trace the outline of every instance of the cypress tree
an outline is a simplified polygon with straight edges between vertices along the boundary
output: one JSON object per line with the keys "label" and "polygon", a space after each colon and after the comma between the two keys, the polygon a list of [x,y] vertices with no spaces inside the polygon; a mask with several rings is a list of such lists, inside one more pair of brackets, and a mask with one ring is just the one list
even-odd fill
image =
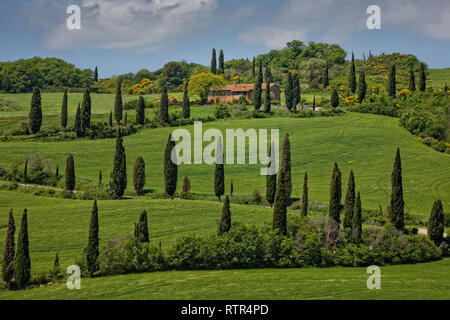
{"label": "cypress tree", "polygon": [[124,125],[126,128],[128,120],[127,119],[127,112],[125,112]]}
{"label": "cypress tree", "polygon": [[184,180],[183,178],[182,191],[184,193],[188,193],[191,187],[190,182],[190,180],[188,176],[185,176]]}
{"label": "cypress tree", "polygon": [[271,75],[269,75],[266,79],[266,86],[265,95],[264,110],[266,113],[270,113],[271,107],[271,94],[270,85],[272,81]]}
{"label": "cypress tree", "polygon": [[137,238],[139,242],[149,243],[149,236],[148,225],[147,212],[144,210],[140,215],[138,223],[135,223],[135,230],[134,234],[136,238]]}
{"label": "cypress tree", "polygon": [[445,93],[448,93],[449,89],[448,85],[449,84],[445,83],[444,88],[445,89],[443,89]]}
{"label": "cypress tree", "polygon": [[292,84],[293,86],[292,76],[291,72],[288,72],[287,79],[285,87],[285,98],[286,106],[290,112],[292,110],[294,106],[293,95],[293,91]]}
{"label": "cypress tree", "polygon": [[134,187],[137,193],[138,194],[142,194],[145,184],[145,163],[142,157],[138,157],[135,162],[134,164],[133,173],[133,181]]}
{"label": "cypress tree", "polygon": [[29,113],[29,128],[33,134],[39,132],[41,127],[42,121],[41,97],[40,91],[38,87],[34,87],[32,96],[30,112]]}
{"label": "cypress tree", "polygon": [[5,248],[3,253],[2,266],[2,277],[3,281],[7,283],[8,290],[12,289],[10,285],[14,275],[14,266],[15,244],[15,237],[14,239],[15,231],[15,225],[13,213],[13,209],[11,209],[9,213],[8,226],[7,226],[5,242]]}
{"label": "cypress tree", "polygon": [[360,72],[358,87],[358,102],[361,103],[362,103],[365,98],[366,94],[367,88],[365,77],[365,72],[363,71]]}
{"label": "cypress tree", "polygon": [[231,197],[233,197],[234,187],[233,181],[231,178],[230,187],[230,193]]}
{"label": "cypress tree", "polygon": [[141,96],[140,95],[136,108],[136,123],[140,125],[144,125],[145,121],[145,102],[143,97]]}
{"label": "cypress tree", "polygon": [[397,97],[396,96],[396,69],[395,64],[392,64],[392,65],[389,72],[387,86],[388,95],[393,98]]}
{"label": "cypress tree", "polygon": [[289,136],[290,135],[286,134],[282,146],[282,154],[280,168],[278,175],[277,185],[276,189],[274,205],[273,220],[273,229],[278,231],[283,234],[287,234],[287,222],[286,218],[288,201],[290,197],[290,186],[291,188],[290,179],[290,147]]}
{"label": "cypress tree", "polygon": [[74,124],[74,133],[75,133],[77,137],[82,137],[83,135],[82,123],[81,116],[80,104],[78,104]]}
{"label": "cypress tree", "polygon": [[337,108],[339,105],[339,98],[338,93],[336,88],[334,88],[332,92],[330,100],[331,104],[331,105],[333,108]]}
{"label": "cypress tree", "polygon": [[416,90],[415,77],[414,71],[413,68],[410,68],[409,77],[409,91],[412,92]]}
{"label": "cypress tree", "polygon": [[98,69],[96,65],[94,72],[94,81],[97,82],[98,80]]}
{"label": "cypress tree", "polygon": [[188,88],[188,82],[186,81],[184,88],[183,98],[182,113],[183,118],[186,119],[190,118],[190,104]]}
{"label": "cypress tree", "polygon": [[98,187],[100,188],[102,185],[102,172],[100,169],[98,179]]}
{"label": "cypress tree", "polygon": [[284,170],[285,174],[284,177],[285,191],[287,196],[285,201],[289,202],[291,195],[292,186],[291,177],[291,160],[290,143],[289,136],[290,135],[286,134],[282,144],[282,160],[284,160],[284,165],[285,163]]}
{"label": "cypress tree", "polygon": [[15,280],[18,287],[23,289],[28,285],[31,277],[31,263],[29,253],[29,241],[28,237],[27,216],[27,209],[25,209],[22,218],[21,225],[19,233],[18,238],[17,250],[15,258]]}
{"label": "cypress tree", "polygon": [[56,253],[53,267],[53,272],[58,273],[59,273],[60,265],[59,259],[59,255],[57,251]]}
{"label": "cypress tree", "polygon": [[89,233],[88,244],[85,251],[86,253],[86,261],[88,272],[90,277],[93,277],[94,273],[98,270],[99,266],[98,262],[99,250],[99,234],[98,211],[97,202],[95,199],[91,213],[91,217],[89,229]]}
{"label": "cypress tree", "polygon": [[113,118],[112,111],[110,111],[109,122],[109,126],[112,127],[113,127]]}
{"label": "cypress tree", "polygon": [[118,126],[119,125],[122,119],[123,113],[122,91],[121,93],[121,83],[122,82],[118,81],[115,98],[114,111],[114,117]]}
{"label": "cypress tree", "polygon": [[223,207],[219,225],[218,235],[220,236],[228,232],[231,228],[231,220],[230,205],[230,201],[228,196],[226,196]]}
{"label": "cypress tree", "polygon": [[353,235],[353,240],[355,244],[357,244],[361,243],[362,227],[362,212],[361,205],[360,192],[358,192],[356,199],[354,203],[354,208],[352,221],[353,229],[352,231]]}
{"label": "cypress tree", "polygon": [[300,102],[301,98],[300,93],[300,85],[298,75],[297,73],[294,73],[292,78],[293,84],[293,99],[294,111],[296,111],[297,106]]}
{"label": "cypress tree", "polygon": [[123,144],[122,132],[119,127],[117,131],[115,152],[114,161],[114,166],[113,170],[111,174],[111,187],[113,194],[115,198],[121,198],[123,195],[127,185],[126,159],[126,153]]}
{"label": "cypress tree", "polygon": [[224,55],[223,50],[220,50],[219,56],[218,73],[219,74],[223,74],[224,72]]}
{"label": "cypress tree", "polygon": [[323,77],[323,88],[327,88],[329,85],[329,68],[328,63],[327,61],[324,68]]}
{"label": "cypress tree", "polygon": [[403,229],[404,225],[404,202],[403,197],[402,174],[401,159],[400,154],[400,150],[398,147],[397,149],[391,179],[392,190],[391,193],[389,212],[389,216],[390,220],[395,227],[399,230]]}
{"label": "cypress tree", "polygon": [[169,121],[168,103],[168,99],[167,88],[165,84],[163,87],[163,91],[161,95],[160,102],[160,122],[163,123],[168,123]]}
{"label": "cypress tree", "polygon": [[[214,190],[215,194],[218,198],[219,201],[221,201],[221,196],[224,194],[225,190],[224,172],[223,155],[223,151],[222,140],[219,138],[217,146],[216,162],[215,166],[214,181]],[[222,157],[222,159],[219,158]]]}
{"label": "cypress tree", "polygon": [[177,183],[178,165],[172,161],[172,151],[175,147],[175,143],[172,139],[172,135],[169,135],[164,154],[164,167],[165,187],[166,193],[171,197],[173,196],[176,190]]}
{"label": "cypress tree", "polygon": [[75,176],[74,159],[72,154],[68,154],[66,160],[65,178],[66,190],[72,191],[75,189],[75,185],[76,179],[75,181]]}
{"label": "cypress tree", "polygon": [[91,116],[91,103],[90,92],[88,88],[86,88],[84,92],[84,93],[81,106],[81,117],[82,131],[84,135],[88,129],[90,128]]}
{"label": "cypress tree", "polygon": [[342,195],[341,190],[341,173],[338,167],[337,163],[335,163],[334,166],[330,184],[330,193],[329,212],[329,216],[334,219],[338,223],[340,223],[341,200]]}
{"label": "cypress tree", "polygon": [[315,93],[314,91],[313,97],[313,101],[312,108],[314,112],[316,108],[316,106]]}
{"label": "cypress tree", "polygon": [[443,234],[444,236],[444,213],[442,204],[441,200],[436,200],[433,205],[431,213],[428,224],[428,235],[431,240],[438,246],[441,244],[444,239]]}
{"label": "cypress tree", "polygon": [[347,189],[345,200],[344,209],[344,216],[343,225],[344,229],[352,229],[353,214],[355,207],[355,183],[353,170],[350,171],[350,172]]}
{"label": "cypress tree", "polygon": [[253,94],[253,101],[255,110],[259,110],[262,104],[262,81],[263,83],[262,74],[262,58],[259,63],[259,69],[257,77],[255,83]]}
{"label": "cypress tree", "polygon": [[25,160],[24,170],[23,179],[24,183],[27,183],[28,179],[27,175],[28,159]]}
{"label": "cypress tree", "polygon": [[356,89],[356,71],[354,58],[354,54],[352,51],[352,57],[350,70],[349,77],[349,88],[352,93],[355,93]]}
{"label": "cypress tree", "polygon": [[214,47],[212,50],[211,63],[210,72],[214,74],[217,74],[217,68],[216,51]]}
{"label": "cypress tree", "polygon": [[256,74],[256,70],[255,70],[256,68],[255,57],[253,57],[252,64],[252,76],[254,77]]}
{"label": "cypress tree", "polygon": [[426,80],[425,65],[422,63],[421,62],[419,73],[419,90],[423,92],[426,88]]}
{"label": "cypress tree", "polygon": [[63,95],[63,98],[61,110],[61,127],[65,129],[67,127],[68,113],[67,109],[68,97],[67,95],[68,91],[66,88]]}
{"label": "cypress tree", "polygon": [[55,174],[57,179],[59,179],[59,167],[57,164],[56,169],[56,173]]}
{"label": "cypress tree", "polygon": [[[275,199],[276,190],[277,178],[277,174],[275,171],[274,174],[266,176],[266,200],[270,203],[271,209]],[[269,169],[271,167],[272,163],[275,159],[273,154],[272,153],[272,147],[271,149],[271,159],[268,165]]]}
{"label": "cypress tree", "polygon": [[305,171],[303,187],[302,202],[301,213],[301,217],[305,217],[307,216],[308,208],[308,193],[307,178],[307,174]]}

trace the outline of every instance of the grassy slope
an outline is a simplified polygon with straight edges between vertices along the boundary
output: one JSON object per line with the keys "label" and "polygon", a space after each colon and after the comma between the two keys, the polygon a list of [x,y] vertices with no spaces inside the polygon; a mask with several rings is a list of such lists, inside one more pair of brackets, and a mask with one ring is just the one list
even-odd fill
{"label": "grassy slope", "polygon": [[[361,192],[364,208],[377,208],[380,202],[385,209],[389,202],[391,172],[396,147],[400,146],[402,153],[403,176],[406,207],[407,211],[428,217],[434,199],[441,198],[445,209],[450,207],[450,156],[435,151],[417,141],[415,137],[399,127],[396,119],[381,116],[350,113],[343,116],[328,118],[299,119],[283,118],[218,121],[204,124],[204,130],[211,127],[218,128],[224,133],[226,128],[280,128],[280,139],[288,132],[291,137],[291,145],[293,172],[293,196],[298,198],[301,194],[303,172],[308,171],[310,196],[311,201],[327,202],[329,197],[329,181],[333,164],[337,160],[343,173],[344,191],[350,169],[355,171],[357,189]],[[80,140],[68,142],[0,142],[0,165],[10,165],[13,161],[25,159],[27,155],[40,152],[43,156],[52,160],[54,165],[59,164],[60,168],[64,168],[66,153],[74,153],[77,178],[96,182],[98,175],[98,170],[102,170],[105,182],[112,169],[115,140],[108,140]],[[133,163],[137,156],[142,155],[147,163],[147,188],[162,191],[163,187],[163,152],[168,136],[175,128],[145,129],[137,134],[125,137],[124,141],[127,153],[128,173],[131,177]],[[260,165],[225,165],[227,193],[230,181],[234,177],[235,193],[250,194],[254,189],[265,190],[265,177],[259,174]],[[192,192],[213,194],[213,166],[209,165],[180,165],[178,190],[181,189],[182,178],[187,175],[191,178]],[[127,193],[133,193],[131,179]],[[193,132],[193,125],[186,128]]]}
{"label": "grassy slope", "polygon": [[429,69],[430,75],[430,82],[428,85],[442,89],[445,85],[446,82],[449,86],[450,84],[450,68],[445,68],[447,69]]}
{"label": "grassy slope", "polygon": [[213,271],[168,272],[119,276],[96,279],[82,279],[80,290],[69,290],[63,282],[56,285],[22,291],[0,293],[0,299],[163,299],[327,299],[450,299],[450,279],[448,272],[450,260],[443,260],[437,262],[413,265],[389,266],[381,267],[381,290],[368,290],[366,286],[368,275],[365,268],[350,268],[336,267],[332,268],[276,269]]}

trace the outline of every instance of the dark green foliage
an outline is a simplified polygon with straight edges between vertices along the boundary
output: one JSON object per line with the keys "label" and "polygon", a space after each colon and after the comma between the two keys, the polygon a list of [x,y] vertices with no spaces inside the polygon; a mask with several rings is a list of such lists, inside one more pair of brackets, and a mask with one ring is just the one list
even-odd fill
{"label": "dark green foliage", "polygon": [[389,212],[389,216],[390,220],[395,227],[399,230],[404,229],[404,202],[403,197],[402,174],[401,159],[400,154],[400,150],[401,149],[397,148],[391,179],[391,184],[392,188],[390,201]]}
{"label": "dark green foliage", "polygon": [[110,111],[109,120],[109,122],[108,123],[110,127],[113,127],[113,118],[112,111]]}
{"label": "dark green foliage", "polygon": [[91,213],[91,218],[90,222],[89,231],[88,244],[85,250],[86,256],[86,263],[88,271],[90,277],[93,277],[94,273],[98,270],[99,266],[98,262],[99,252],[99,232],[98,211],[97,202],[95,199]]}
{"label": "dark green foliage", "polygon": [[234,188],[233,181],[231,178],[230,187],[230,192],[231,198],[233,196]]}
{"label": "dark green foliage", "polygon": [[10,283],[14,276],[14,266],[15,244],[15,237],[14,239],[15,231],[15,224],[13,214],[13,209],[11,209],[9,215],[7,230],[6,229],[5,248],[3,253],[2,266],[2,277],[3,281],[7,283],[8,290],[11,288]]}
{"label": "dark green foliage", "polygon": [[252,76],[254,77],[256,74],[256,66],[255,57],[253,57],[252,64]]}
{"label": "dark green foliage", "polygon": [[409,91],[412,92],[416,90],[415,76],[414,72],[415,71],[411,68],[409,72]]}
{"label": "dark green foliage", "polygon": [[100,169],[99,173],[98,182],[98,187],[100,188],[102,185],[102,172]]}
{"label": "dark green foliage", "polygon": [[331,105],[333,108],[337,108],[339,105],[339,98],[338,93],[336,88],[334,88],[332,92],[330,100],[331,104]]}
{"label": "dark green foliage", "polygon": [[334,166],[330,184],[330,193],[329,212],[329,216],[334,219],[337,223],[340,223],[341,199],[342,195],[341,188],[341,173],[338,167],[337,163],[335,163]]}
{"label": "dark green foliage", "polygon": [[78,104],[78,105],[74,122],[74,131],[77,137],[82,137],[83,135],[82,123],[81,114],[80,104]]}
{"label": "dark green foliage", "polygon": [[443,89],[445,93],[448,93],[449,89],[448,85],[449,84],[445,83],[444,88],[445,89]]}
{"label": "dark green foliage", "polygon": [[114,199],[115,198],[121,198],[123,195],[127,185],[126,159],[126,154],[125,149],[123,145],[123,141],[121,129],[118,127],[117,132],[116,143],[114,161],[114,166],[113,170],[111,174],[111,182],[110,184]]}
{"label": "dark green foliage", "polygon": [[230,201],[228,196],[226,196],[223,207],[222,212],[221,218],[220,219],[218,231],[218,235],[220,236],[230,231],[231,227],[231,220],[230,205]]}
{"label": "dark green foliage", "polygon": [[293,87],[292,73],[290,72],[288,72],[287,78],[285,86],[285,98],[286,106],[290,112],[292,110],[294,106]]}
{"label": "dark green foliage", "polygon": [[133,181],[134,187],[137,193],[138,194],[142,194],[145,184],[145,163],[142,157],[138,157],[135,162],[134,164],[133,171]]}
{"label": "dark green foliage", "polygon": [[307,216],[308,208],[308,191],[307,178],[307,174],[305,171],[303,187],[302,199],[301,216],[301,217],[305,217]]}
{"label": "dark green foliage", "polygon": [[81,108],[81,118],[82,130],[83,134],[86,134],[86,132],[91,126],[91,102],[90,93],[89,89],[85,89],[82,101]]}
{"label": "dark green foliage", "polygon": [[65,178],[66,190],[73,191],[75,188],[75,180],[76,182],[75,176],[74,159],[72,154],[68,154],[66,160]]}
{"label": "dark green foliage", "polygon": [[441,244],[444,238],[444,213],[442,204],[441,200],[436,200],[433,205],[431,213],[428,224],[428,235],[431,240],[438,246]]}
{"label": "dark green foliage", "polygon": [[329,68],[328,61],[325,65],[323,73],[323,78],[322,80],[323,88],[327,88],[329,85]]}
{"label": "dark green foliage", "polygon": [[127,112],[125,112],[124,125],[126,128],[128,121]]}
{"label": "dark green foliage", "polygon": [[366,96],[367,86],[365,78],[365,72],[361,70],[360,74],[358,86],[358,102],[361,103],[363,102]]}
{"label": "dark green foliage", "polygon": [[283,234],[287,234],[287,220],[286,216],[287,212],[287,205],[290,198],[291,181],[290,154],[290,147],[289,136],[287,133],[283,141],[282,148],[281,162],[279,171],[275,196],[273,218],[273,230],[274,230]]}
{"label": "dark green foliage", "polygon": [[219,56],[218,67],[218,74],[223,74],[224,72],[224,55],[223,50],[220,50]]}
{"label": "dark green foliage", "polygon": [[148,225],[147,212],[144,210],[140,215],[138,223],[135,223],[135,227],[134,236],[139,240],[137,241],[141,242],[149,243],[149,236]]}
{"label": "dark green foliage", "polygon": [[188,193],[191,187],[190,180],[188,176],[186,176],[183,180],[182,188],[182,192],[184,193]]}
{"label": "dark green foliage", "polygon": [[426,88],[426,80],[425,65],[422,63],[421,62],[419,73],[419,90],[423,92]]}
{"label": "dark green foliage", "polygon": [[268,67],[267,66],[265,73],[266,86],[265,95],[264,106],[264,110],[266,113],[270,113],[271,107],[271,96],[270,85],[272,81],[272,77],[270,68]]}
{"label": "dark green foliage", "polygon": [[58,180],[59,180],[59,167],[57,164],[56,168],[56,172],[55,175]]}
{"label": "dark green foliage", "polygon": [[28,179],[28,173],[27,175],[28,171],[27,173],[28,169],[28,157],[25,161],[24,170],[23,177],[24,183],[27,183]]}
{"label": "dark green foliage", "polygon": [[211,63],[210,72],[214,74],[217,74],[217,68],[216,51],[214,47],[212,50]]}
{"label": "dark green foliage", "polygon": [[68,113],[67,109],[68,97],[67,95],[68,91],[66,88],[64,91],[62,104],[61,111],[61,127],[65,129],[67,127]]}
{"label": "dark green foliage", "polygon": [[392,64],[388,75],[387,88],[388,95],[393,98],[397,97],[396,96],[396,69],[395,64]]}
{"label": "dark green foliage", "polygon": [[29,253],[29,241],[28,237],[27,214],[27,209],[25,209],[23,214],[19,233],[18,237],[17,250],[15,258],[15,281],[18,287],[22,289],[26,287],[29,283],[31,276],[31,263]]}
{"label": "dark green foliage", "polygon": [[356,245],[357,244],[361,243],[362,239],[362,212],[361,205],[360,192],[358,192],[356,199],[354,203],[354,209],[353,213],[352,222],[353,227],[352,229],[353,241]]}
{"label": "dark green foliage", "polygon": [[294,109],[295,111],[297,107],[301,100],[301,96],[300,87],[299,77],[297,73],[294,73],[292,79],[293,86],[292,87],[292,92]]}
{"label": "dark green foliage", "polygon": [[182,113],[183,118],[186,119],[190,118],[190,104],[188,88],[188,82],[186,81],[184,88],[183,98]]}
{"label": "dark green foliage", "polygon": [[119,125],[122,119],[123,113],[123,104],[122,100],[121,83],[122,82],[118,81],[115,98],[114,111],[114,117],[116,121],[117,124]]}
{"label": "dark green foliage", "polygon": [[167,123],[169,122],[169,118],[168,103],[169,105],[168,97],[167,88],[164,84],[160,100],[160,122],[163,123]]}
{"label": "dark green foliage", "polygon": [[[216,158],[215,170],[214,175],[214,190],[215,194],[218,198],[219,202],[220,200],[222,195],[224,194],[225,190],[224,166],[223,161],[220,162],[222,163],[216,163],[220,161]],[[219,143],[221,144],[221,139]]]}
{"label": "dark green foliage", "polygon": [[41,95],[38,87],[34,87],[33,89],[33,93],[31,102],[31,106],[29,114],[29,128],[30,130],[33,134],[39,132],[41,127],[42,121]]}
{"label": "dark green foliage", "polygon": [[313,101],[312,108],[314,112],[316,108],[316,104],[315,93],[314,91],[313,97]]}
{"label": "dark green foliage", "polygon": [[60,267],[59,256],[57,251],[56,254],[53,267],[54,269],[55,270]]}
{"label": "dark green foliage", "polygon": [[141,95],[138,100],[138,103],[136,107],[136,123],[142,125],[145,123],[145,102],[143,97]]}
{"label": "dark green foliage", "polygon": [[345,200],[344,209],[344,216],[343,225],[344,229],[352,229],[353,214],[355,207],[355,183],[353,170],[351,170],[349,176],[348,184],[347,189]]}
{"label": "dark green foliage", "polygon": [[259,110],[261,108],[262,102],[262,84],[263,80],[262,73],[262,60],[260,60],[258,74],[255,83],[253,94],[253,102],[255,110]]}
{"label": "dark green foliage", "polygon": [[94,72],[94,81],[97,82],[98,80],[98,69],[96,65]]}
{"label": "dark green foliage", "polygon": [[[267,175],[266,178],[266,199],[268,203],[272,206],[274,202],[275,198],[276,190],[277,178],[277,174],[276,172],[272,175]],[[272,163],[272,160],[269,162],[268,167],[270,168]],[[272,153],[272,149],[271,152],[271,160],[272,158],[273,160]]]}
{"label": "dark green foliage", "polygon": [[286,134],[282,144],[282,149],[281,160],[283,164],[284,162],[284,166],[282,166],[284,173],[284,181],[286,196],[286,201],[289,202],[291,195],[292,186],[291,177],[291,158],[290,143],[289,136],[290,135]]}
{"label": "dark green foliage", "polygon": [[357,87],[356,80],[356,71],[354,58],[354,54],[352,51],[352,57],[350,70],[349,77],[349,90],[352,92],[350,93],[355,93]]}
{"label": "dark green foliage", "polygon": [[[175,147],[175,143],[172,139],[172,135],[169,135],[164,154],[164,167],[165,189],[166,193],[171,197],[173,196],[176,190],[177,183],[178,165],[172,161],[172,151]],[[175,151],[174,154],[175,157]]]}

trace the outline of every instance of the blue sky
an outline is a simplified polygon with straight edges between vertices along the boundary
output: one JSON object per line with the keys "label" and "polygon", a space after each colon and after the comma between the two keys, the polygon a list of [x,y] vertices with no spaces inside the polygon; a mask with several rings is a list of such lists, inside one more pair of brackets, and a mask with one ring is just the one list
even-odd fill
{"label": "blue sky", "polygon": [[[36,56],[63,58],[81,68],[99,67],[101,77],[147,69],[156,70],[169,61],[182,60],[209,65],[211,48],[224,49],[225,59],[255,56],[273,49],[282,48],[287,41],[294,40],[337,43],[349,52],[353,50],[358,58],[364,53],[398,52],[415,54],[433,68],[450,67],[450,0],[371,0],[286,0],[280,1],[254,0],[37,0],[1,0],[0,5],[0,37],[2,45],[0,61],[5,61]],[[66,25],[66,8],[73,3],[81,8],[81,30],[67,30]],[[370,30],[366,28],[367,7],[374,4],[381,6],[381,30]]]}

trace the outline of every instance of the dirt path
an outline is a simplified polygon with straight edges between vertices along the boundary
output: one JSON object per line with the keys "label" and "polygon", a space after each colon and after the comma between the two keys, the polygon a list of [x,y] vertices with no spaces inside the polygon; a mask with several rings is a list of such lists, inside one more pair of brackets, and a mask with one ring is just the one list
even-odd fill
{"label": "dirt path", "polygon": [[[422,228],[424,227],[418,229],[418,234],[425,235],[427,235],[428,234],[427,229],[428,228]],[[448,234],[444,233],[444,237],[447,237],[447,235]]]}

